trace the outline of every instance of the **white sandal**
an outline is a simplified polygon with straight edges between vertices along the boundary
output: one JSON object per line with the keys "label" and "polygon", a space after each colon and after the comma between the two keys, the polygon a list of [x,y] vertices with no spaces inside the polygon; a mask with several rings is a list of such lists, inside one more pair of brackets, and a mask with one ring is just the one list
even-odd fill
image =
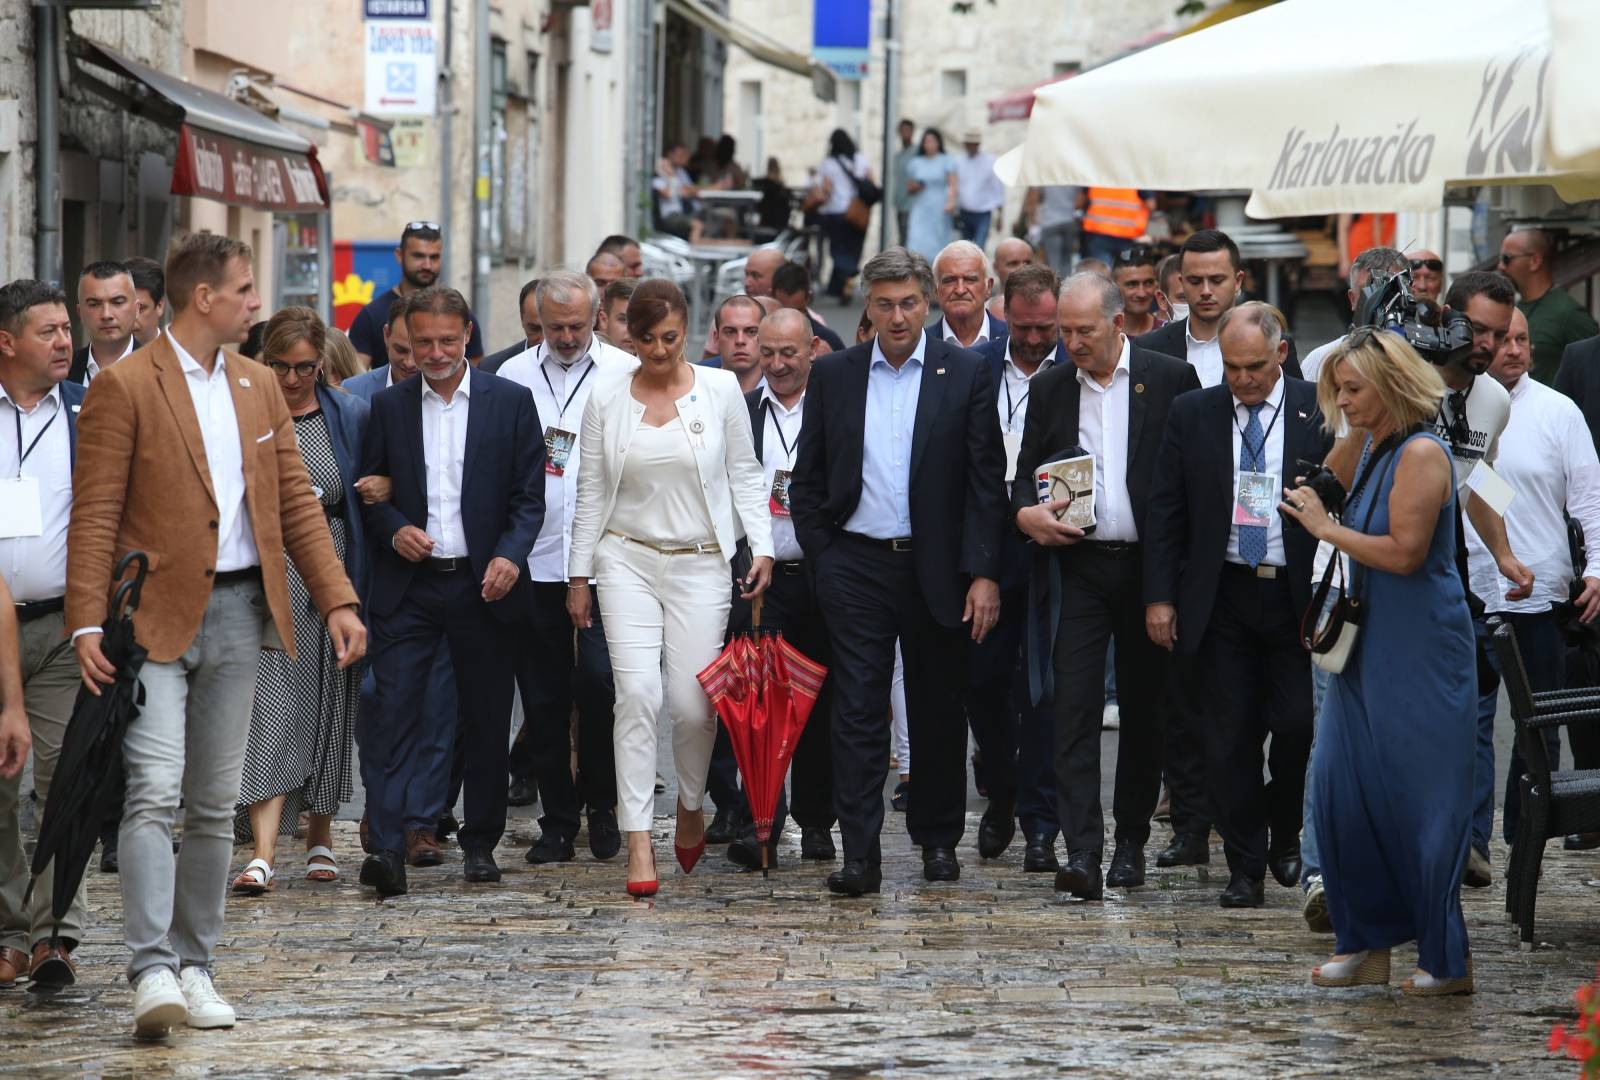
{"label": "white sandal", "polygon": [[[306,851],[306,867],[305,876],[307,880],[320,883],[331,883],[339,880],[339,869],[334,852],[326,846],[318,845],[310,848]],[[312,862],[318,858],[326,859],[327,862]],[[315,876],[320,874],[325,876]]]}
{"label": "white sandal", "polygon": [[232,888],[235,893],[240,895],[255,896],[272,891],[275,874],[270,864],[258,858],[250,861],[244,869],[233,881]]}

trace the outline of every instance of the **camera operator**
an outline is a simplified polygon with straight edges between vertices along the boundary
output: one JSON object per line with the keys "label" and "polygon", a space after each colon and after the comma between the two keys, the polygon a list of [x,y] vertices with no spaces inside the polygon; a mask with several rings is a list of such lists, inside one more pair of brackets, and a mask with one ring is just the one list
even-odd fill
{"label": "camera operator", "polygon": [[[1374,247],[1362,252],[1355,260],[1350,271],[1347,297],[1353,316],[1360,310],[1362,297],[1376,275],[1381,274],[1387,279],[1408,269],[1408,260],[1399,250],[1388,247]],[[1302,360],[1303,378],[1315,384],[1325,357],[1345,339],[1343,334],[1313,350]]]}
{"label": "camera operator", "polygon": [[[1488,371],[1509,392],[1512,407],[1510,420],[1501,436],[1497,471],[1518,493],[1505,515],[1505,529],[1515,549],[1529,553],[1537,581],[1532,594],[1521,600],[1508,597],[1489,552],[1475,530],[1468,528],[1470,586],[1488,610],[1513,627],[1534,692],[1563,689],[1566,652],[1561,630],[1560,607],[1569,599],[1574,569],[1570,560],[1566,514],[1583,526],[1590,565],[1600,565],[1600,464],[1580,410],[1567,396],[1536,381],[1530,373],[1532,358],[1527,319],[1519,309],[1513,315],[1511,331]],[[1574,605],[1579,619],[1590,623],[1600,611],[1600,577],[1585,577]],[[1522,761],[1514,742],[1505,797],[1508,840],[1513,833],[1520,792],[1514,779],[1522,772]],[[1545,731],[1553,761],[1560,750],[1554,728]],[[1569,838],[1568,847],[1595,847],[1593,840]],[[1492,690],[1481,704],[1492,713],[1496,695]]]}

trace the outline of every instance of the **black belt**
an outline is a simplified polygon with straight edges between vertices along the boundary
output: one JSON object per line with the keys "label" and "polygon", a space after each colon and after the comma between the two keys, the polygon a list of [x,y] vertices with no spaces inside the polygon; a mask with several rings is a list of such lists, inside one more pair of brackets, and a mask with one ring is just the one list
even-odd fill
{"label": "black belt", "polygon": [[790,561],[774,562],[774,574],[795,575],[800,575],[804,573],[805,563],[800,560]]}
{"label": "black belt", "polygon": [[1137,556],[1143,550],[1138,542],[1110,541],[1099,541],[1087,540],[1076,546],[1080,549],[1092,551],[1112,557],[1123,558]]}
{"label": "black belt", "polygon": [[64,611],[64,596],[55,598],[35,601],[19,602],[15,604],[15,612],[19,621],[24,622],[44,616]]}
{"label": "black belt", "polygon": [[906,537],[885,539],[875,538],[852,532],[844,531],[844,535],[862,543],[896,552],[910,552],[912,548],[912,537]]}
{"label": "black belt", "polygon": [[419,565],[434,572],[449,573],[460,571],[470,571],[470,557],[463,556],[448,558],[424,558]]}
{"label": "black belt", "polygon": [[230,571],[218,572],[213,575],[213,584],[218,585],[249,582],[261,583],[262,578],[261,567],[257,565]]}
{"label": "black belt", "polygon": [[1282,566],[1263,564],[1253,567],[1240,563],[1225,561],[1223,565],[1224,570],[1238,575],[1267,580],[1280,579],[1286,578],[1286,568]]}

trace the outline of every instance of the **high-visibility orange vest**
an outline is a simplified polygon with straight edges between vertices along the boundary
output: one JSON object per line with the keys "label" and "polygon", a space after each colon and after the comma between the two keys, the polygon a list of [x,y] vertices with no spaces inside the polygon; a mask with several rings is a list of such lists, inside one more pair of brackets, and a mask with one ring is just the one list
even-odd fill
{"label": "high-visibility orange vest", "polygon": [[1090,187],[1088,191],[1088,207],[1082,222],[1083,231],[1130,240],[1143,236],[1148,226],[1150,214],[1136,188]]}

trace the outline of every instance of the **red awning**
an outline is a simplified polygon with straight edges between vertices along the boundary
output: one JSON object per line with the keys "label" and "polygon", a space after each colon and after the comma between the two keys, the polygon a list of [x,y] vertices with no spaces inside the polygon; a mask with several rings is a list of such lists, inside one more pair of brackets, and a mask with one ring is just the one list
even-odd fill
{"label": "red awning", "polygon": [[1031,115],[1036,91],[1045,86],[1073,77],[1077,72],[1069,72],[1031,85],[1025,88],[1009,92],[987,102],[989,123],[1016,120],[1025,120]]}
{"label": "red awning", "polygon": [[[315,211],[329,208],[327,185],[313,142],[238,101],[158,71],[87,39],[78,39],[81,57],[134,82],[137,93],[120,93],[121,103],[128,111],[147,116],[177,130],[178,145],[171,188],[172,194],[210,198],[233,205],[278,212]],[[109,92],[90,79],[89,88]]]}

